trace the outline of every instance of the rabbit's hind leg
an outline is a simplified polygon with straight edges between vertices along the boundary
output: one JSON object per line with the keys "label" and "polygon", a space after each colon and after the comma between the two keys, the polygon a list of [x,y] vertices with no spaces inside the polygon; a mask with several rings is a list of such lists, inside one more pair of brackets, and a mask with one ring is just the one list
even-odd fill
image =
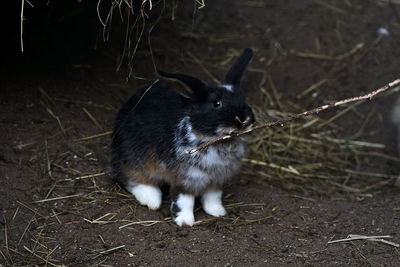
{"label": "rabbit's hind leg", "polygon": [[159,187],[155,185],[137,183],[129,182],[127,186],[126,185],[126,190],[135,196],[135,197],[140,204],[148,207],[149,209],[154,210],[158,209],[161,205],[162,199],[162,193]]}
{"label": "rabbit's hind leg", "polygon": [[158,209],[161,205],[162,201],[162,193],[160,189],[159,185],[162,180],[161,176],[156,174],[155,170],[149,166],[145,166],[132,168],[124,168],[124,173],[127,178],[127,182],[125,184],[125,189],[133,195],[141,205],[147,206],[149,209],[154,210]]}

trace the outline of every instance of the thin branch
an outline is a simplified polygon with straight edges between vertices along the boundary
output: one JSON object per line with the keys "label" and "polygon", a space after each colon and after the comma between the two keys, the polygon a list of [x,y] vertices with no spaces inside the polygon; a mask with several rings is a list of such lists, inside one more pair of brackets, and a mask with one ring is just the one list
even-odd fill
{"label": "thin branch", "polygon": [[24,14],[24,8],[25,0],[22,0],[21,3],[21,7],[20,24],[20,44],[21,52],[24,52],[23,35],[23,30]]}
{"label": "thin branch", "polygon": [[282,120],[271,122],[264,123],[250,128],[244,131],[234,134],[222,136],[195,148],[186,151],[187,154],[191,154],[203,149],[218,142],[240,136],[262,128],[277,126],[278,125],[283,126],[284,124],[300,118],[316,114],[324,110],[330,109],[332,108],[350,103],[367,99],[371,99],[378,94],[383,92],[400,84],[400,79],[396,79],[382,87],[369,93],[364,95],[346,99],[335,102],[334,103],[321,106],[308,111],[303,112]]}

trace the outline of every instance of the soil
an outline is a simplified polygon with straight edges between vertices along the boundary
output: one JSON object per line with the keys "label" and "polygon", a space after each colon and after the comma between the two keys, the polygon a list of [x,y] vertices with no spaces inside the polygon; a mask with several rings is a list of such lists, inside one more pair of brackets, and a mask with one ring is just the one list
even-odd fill
{"label": "soil", "polygon": [[[191,228],[180,228],[168,219],[169,197],[165,198],[160,211],[151,211],[137,204],[134,199],[112,182],[109,165],[110,131],[118,108],[138,88],[153,81],[154,65],[145,39],[133,63],[132,77],[127,79],[128,67],[115,71],[123,49],[116,30],[110,36],[111,43],[103,43],[101,30],[93,4],[78,2],[68,9],[77,11],[67,15],[57,3],[27,9],[25,53],[18,53],[19,42],[18,27],[7,27],[8,41],[4,40],[1,80],[0,159],[0,266],[331,266],[400,266],[400,208],[399,189],[392,184],[359,194],[347,194],[330,199],[311,193],[285,190],[275,185],[260,185],[255,177],[240,176],[226,186],[224,201],[229,214],[223,218],[213,219],[198,208],[195,214],[198,224]],[[386,1],[347,0],[339,1],[298,1],[294,0],[236,1],[206,1],[206,7],[196,10],[191,3],[180,2],[174,12],[175,20],[171,20],[172,11],[167,7],[165,18],[153,31],[151,41],[155,62],[160,69],[185,72],[209,81],[224,74],[231,55],[237,55],[245,47],[253,47],[256,55],[243,83],[243,88],[253,106],[261,102],[255,89],[262,84],[262,72],[268,71],[283,103],[293,102],[305,109],[314,107],[338,99],[360,95],[398,78],[400,63],[400,6]],[[371,115],[362,140],[386,144],[383,152],[397,158],[395,127],[390,124],[389,113],[397,96],[393,94],[361,105],[336,122],[345,129],[343,135],[351,135],[358,130],[365,117]],[[350,234],[372,236],[391,235],[390,243],[361,240],[328,244],[332,240],[345,238]],[[378,164],[375,171],[391,175],[399,171],[398,165],[384,161]],[[295,97],[324,78],[329,80],[301,99]],[[310,54],[328,55],[328,59],[314,59]],[[378,35],[378,28],[387,28],[388,34]],[[13,14],[20,9],[11,5],[9,15]],[[361,42],[364,48],[349,53]],[[321,114],[327,117],[334,115],[337,111]],[[298,53],[310,53],[301,58]]]}

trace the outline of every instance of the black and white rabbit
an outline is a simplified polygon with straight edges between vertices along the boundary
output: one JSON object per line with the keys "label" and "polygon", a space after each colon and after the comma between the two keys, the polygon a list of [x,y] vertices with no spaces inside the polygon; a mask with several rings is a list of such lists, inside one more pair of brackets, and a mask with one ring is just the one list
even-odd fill
{"label": "black and white rabbit", "polygon": [[113,133],[111,162],[115,178],[143,205],[154,210],[160,207],[162,199],[160,184],[169,184],[172,198],[171,211],[174,220],[179,226],[186,225],[191,227],[194,223],[193,209],[196,196],[201,196],[202,206],[205,212],[213,216],[223,216],[227,213],[222,204],[222,185],[238,172],[246,145],[245,140],[239,137],[220,142],[192,154],[186,154],[187,150],[196,147],[217,137],[250,127],[255,121],[252,109],[246,104],[244,95],[239,88],[241,77],[253,55],[252,49],[245,49],[226,75],[224,84],[210,85],[188,75],[159,72],[161,79],[177,82],[184,86],[185,92],[158,80],[148,87],[143,89],[131,97],[118,113]]}

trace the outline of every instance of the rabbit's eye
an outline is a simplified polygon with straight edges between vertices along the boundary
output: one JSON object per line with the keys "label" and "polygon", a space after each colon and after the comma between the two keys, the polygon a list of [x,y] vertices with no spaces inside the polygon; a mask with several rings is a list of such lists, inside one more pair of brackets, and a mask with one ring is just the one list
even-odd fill
{"label": "rabbit's eye", "polygon": [[220,100],[215,100],[213,103],[214,108],[218,108],[222,107],[222,101]]}

